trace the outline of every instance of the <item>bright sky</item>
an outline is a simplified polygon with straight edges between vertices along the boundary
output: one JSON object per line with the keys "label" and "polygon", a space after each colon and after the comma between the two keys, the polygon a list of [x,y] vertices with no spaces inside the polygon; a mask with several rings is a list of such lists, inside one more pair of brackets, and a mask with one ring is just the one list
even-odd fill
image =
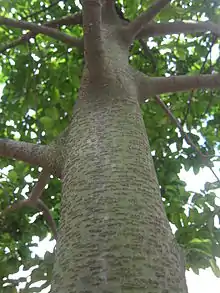
{"label": "bright sky", "polygon": [[[189,293],[205,293],[209,292],[214,293],[220,293],[220,279],[216,278],[210,268],[205,270],[200,270],[200,275],[198,276],[191,271],[190,272],[186,272],[186,276],[188,285]],[[216,181],[211,171],[207,168],[205,168],[198,173],[200,174],[194,175],[192,170],[185,172],[183,169],[180,173],[180,178],[187,183],[187,190],[194,191],[200,191],[200,189],[203,189],[205,182],[214,182]],[[219,175],[220,163],[216,164],[214,169],[217,175],[218,173]],[[216,195],[220,198],[220,190],[216,190]],[[220,260],[217,264],[220,265]]]}

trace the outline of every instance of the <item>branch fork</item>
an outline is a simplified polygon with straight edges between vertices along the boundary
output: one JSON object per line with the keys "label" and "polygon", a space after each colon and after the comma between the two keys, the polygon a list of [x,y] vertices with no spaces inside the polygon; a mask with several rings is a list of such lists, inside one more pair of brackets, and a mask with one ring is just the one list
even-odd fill
{"label": "branch fork", "polygon": [[12,212],[20,209],[24,207],[27,207],[36,208],[41,211],[42,211],[45,218],[48,224],[48,225],[51,229],[55,239],[57,238],[56,224],[55,223],[48,208],[43,202],[40,198],[42,194],[45,187],[49,181],[50,177],[50,173],[46,170],[43,170],[39,177],[38,181],[34,187],[28,199],[23,200],[16,202],[10,206],[5,209],[0,215],[5,218],[9,212]]}

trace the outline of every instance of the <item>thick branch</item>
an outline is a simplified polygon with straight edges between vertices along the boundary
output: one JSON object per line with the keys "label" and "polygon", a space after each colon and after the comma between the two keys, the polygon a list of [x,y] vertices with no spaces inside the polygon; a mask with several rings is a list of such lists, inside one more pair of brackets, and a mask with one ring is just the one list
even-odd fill
{"label": "thick branch", "polygon": [[216,89],[220,88],[220,74],[203,75],[193,76],[181,76],[161,77],[157,77],[151,78],[147,77],[143,74],[140,74],[138,78],[139,88],[140,94],[139,99],[142,104],[145,101],[147,97],[165,93],[169,93],[176,92],[186,91],[194,89]]}
{"label": "thick branch", "polygon": [[102,8],[100,0],[83,0],[83,18],[84,38],[85,58],[90,75],[94,81],[97,77],[97,72],[98,74],[102,71],[103,61],[100,57],[103,53],[102,43],[101,28],[101,20]]}
{"label": "thick branch", "polygon": [[190,34],[195,33],[206,32],[210,31],[215,35],[220,37],[220,26],[209,21],[205,21],[207,22],[187,23],[182,22],[164,23],[151,23],[146,26],[145,27],[138,35],[139,38],[148,37],[160,36],[173,34],[186,33]]}
{"label": "thick branch", "polygon": [[118,7],[114,0],[101,0],[102,2],[102,22],[112,24],[116,24],[118,22],[119,18],[117,13],[116,10]]}
{"label": "thick branch", "polygon": [[40,145],[24,142],[11,140],[9,139],[0,139],[0,156],[3,157],[13,158],[14,159],[23,161],[27,163],[46,168],[48,167],[48,157],[50,150],[49,146],[44,145]]}
{"label": "thick branch", "polygon": [[0,17],[0,25],[4,25],[8,27],[12,27],[16,28],[25,29],[29,30],[36,34],[40,33],[46,35],[55,39],[61,41],[66,44],[76,47],[82,46],[81,45],[81,40],[80,40],[69,35],[59,31],[56,29],[41,25],[36,25],[38,24],[23,21],[10,19],[11,18]]}
{"label": "thick branch", "polygon": [[154,19],[154,17],[171,1],[169,0],[159,0],[153,3],[153,4],[147,11],[143,13],[132,22],[130,23],[126,29],[127,33],[131,36],[130,37],[132,41],[138,35],[142,32],[142,30],[146,28],[147,24]]}

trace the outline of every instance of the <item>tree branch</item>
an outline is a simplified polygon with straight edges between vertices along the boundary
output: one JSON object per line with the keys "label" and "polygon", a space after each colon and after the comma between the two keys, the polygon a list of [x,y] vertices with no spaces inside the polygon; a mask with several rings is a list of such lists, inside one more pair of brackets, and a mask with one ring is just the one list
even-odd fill
{"label": "tree branch", "polygon": [[[181,123],[183,126],[187,120],[187,118],[190,112],[191,105],[193,98],[194,90],[191,90],[191,91],[188,98],[187,105],[184,117]],[[217,37],[215,36],[212,41],[211,45],[205,57],[205,59],[200,69],[199,75],[200,74],[202,74],[209,56],[211,52],[213,46],[217,40]]]}
{"label": "tree branch", "polygon": [[204,21],[206,22],[188,23],[182,22],[162,23],[151,23],[146,26],[145,27],[138,35],[138,38],[151,37],[167,35],[173,34],[188,33],[188,34],[204,32],[210,31],[215,35],[220,37],[220,26],[209,21]]}
{"label": "tree branch", "polygon": [[175,125],[176,125],[180,132],[183,138],[184,138],[188,145],[190,145],[200,157],[203,162],[207,165],[212,172],[216,179],[220,182],[218,177],[210,165],[210,159],[209,161],[210,156],[202,153],[200,149],[196,146],[189,136],[184,130],[182,126],[178,120],[173,114],[163,101],[157,94],[155,97],[156,101],[163,109],[167,115]]}
{"label": "tree branch", "polygon": [[128,25],[125,29],[126,33],[129,35],[131,40],[133,40],[138,34],[138,38],[141,33],[147,26],[150,21],[153,20],[156,15],[172,0],[159,0],[155,2],[154,2],[152,6],[145,12],[143,13]]}
{"label": "tree branch", "polygon": [[118,19],[119,18],[116,9],[117,11],[118,7],[114,0],[101,0],[102,6],[102,21],[106,23],[110,23],[113,24],[117,23]]}
{"label": "tree branch", "polygon": [[95,80],[97,79],[97,74],[101,74],[99,73],[102,72],[103,62],[102,58],[99,57],[103,55],[102,41],[101,30],[101,22],[102,6],[100,0],[83,0],[83,17],[84,39],[84,45],[85,51],[84,49],[85,58],[89,72],[91,77]]}
{"label": "tree branch", "polygon": [[25,29],[29,30],[36,34],[40,33],[46,35],[62,42],[71,46],[77,47],[81,47],[82,43],[80,39],[75,38],[69,35],[59,31],[56,29],[52,28],[42,25],[38,25],[34,23],[22,21],[20,20],[14,20],[9,18],[1,17],[0,15],[0,25],[4,25],[8,27],[12,27],[16,28]]}
{"label": "tree branch", "polygon": [[49,181],[50,179],[50,172],[48,170],[44,169],[43,169],[38,179],[38,180],[37,184],[33,187],[29,200],[31,202],[35,204],[37,201],[41,196],[45,187]]}
{"label": "tree branch", "polygon": [[147,77],[143,74],[141,72],[137,78],[139,86],[139,99],[142,104],[146,99],[146,97],[153,96],[160,94],[166,93],[186,91],[193,89],[215,89],[220,88],[220,74],[216,74],[192,76],[184,76],[186,75],[181,76],[161,77]]}
{"label": "tree branch", "polygon": [[48,182],[50,178],[50,174],[48,170],[44,169],[43,170],[40,175],[38,181],[34,187],[28,199],[22,200],[19,201],[14,203],[10,206],[3,210],[2,214],[0,215],[4,217],[10,212],[18,210],[24,207],[29,207],[36,208],[43,212],[43,214],[47,222],[53,233],[55,239],[57,238],[56,225],[53,219],[47,206],[40,199],[44,189]]}
{"label": "tree branch", "polygon": [[60,1],[61,0],[56,0],[56,1],[51,3],[49,6],[45,7],[38,11],[36,11],[30,14],[24,18],[22,19],[25,20],[32,17],[37,15],[43,12],[45,12],[49,10],[53,7],[57,5]]}
{"label": "tree branch", "polygon": [[[63,17],[59,19],[52,20],[43,24],[45,26],[53,28],[58,28],[62,26],[62,25],[66,25],[68,26],[73,25],[82,24],[82,14],[80,13],[76,13],[76,14]],[[1,53],[5,52],[8,49],[13,48],[30,40],[30,38],[33,38],[38,34],[31,31],[27,33],[5,45],[0,48],[0,53]],[[83,49],[83,39],[79,40],[79,44],[78,48],[81,49]]]}
{"label": "tree branch", "polygon": [[146,56],[145,57],[149,59],[152,65],[153,71],[154,72],[156,72],[157,68],[157,64],[152,52],[144,41],[143,39],[140,39],[138,40],[142,48],[144,54],[142,54]]}
{"label": "tree branch", "polygon": [[59,27],[63,25],[69,26],[78,25],[76,24],[82,25],[82,14],[80,13],[76,13],[72,15],[68,15],[59,19],[52,20],[48,22],[47,22],[43,25],[50,27]]}
{"label": "tree branch", "polygon": [[44,213],[43,214],[43,215],[47,222],[49,228],[50,228],[55,239],[57,240],[57,229],[56,224],[51,214],[49,209],[48,208],[44,203],[42,200],[38,199],[37,202],[37,208]]}
{"label": "tree branch", "polygon": [[157,94],[155,97],[156,101],[163,109],[167,115],[171,120],[178,128],[183,138],[185,138],[186,141],[188,145],[190,145],[200,156],[204,157],[204,156],[201,152],[193,142],[190,138],[185,132],[182,126],[178,120],[173,114],[163,101]]}
{"label": "tree branch", "polygon": [[3,157],[14,158],[12,159],[20,160],[24,162],[45,168],[48,168],[48,158],[50,151],[50,147],[46,145],[39,145],[25,142],[17,141],[9,139],[0,139],[0,156]]}

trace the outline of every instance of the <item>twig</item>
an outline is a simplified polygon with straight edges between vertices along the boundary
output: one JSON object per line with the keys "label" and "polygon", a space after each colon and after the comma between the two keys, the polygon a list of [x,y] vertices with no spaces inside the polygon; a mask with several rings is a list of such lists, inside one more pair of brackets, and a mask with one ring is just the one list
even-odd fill
{"label": "twig", "polygon": [[40,175],[38,181],[34,187],[28,199],[18,201],[9,206],[5,209],[2,211],[1,216],[4,217],[10,212],[12,212],[20,209],[24,207],[29,207],[36,208],[43,212],[43,214],[46,220],[54,235],[55,240],[57,236],[56,227],[56,225],[53,219],[47,206],[40,199],[44,189],[50,178],[50,173],[45,169],[44,168]]}
{"label": "twig", "polygon": [[146,44],[143,39],[139,39],[138,41],[139,41],[142,48],[144,52],[144,54],[145,56],[150,58],[153,69],[154,73],[155,71],[156,73],[157,67],[156,61],[151,51]]}
{"label": "twig", "polygon": [[181,123],[183,127],[186,122],[188,115],[189,115],[192,101],[194,92],[194,89],[192,89],[189,95],[187,102],[187,109],[186,109],[184,117],[182,122]]}
{"label": "twig", "polygon": [[[187,108],[182,122],[182,127],[186,122],[187,118],[190,112],[191,105],[193,97],[194,91],[195,90],[191,90],[190,94],[188,98],[187,104]],[[217,40],[217,39],[216,35],[213,39],[213,40],[209,49],[205,57],[205,59],[200,70],[200,73],[198,74],[202,74],[206,63],[208,59],[208,57],[212,49],[212,48]]]}
{"label": "twig", "polygon": [[38,11],[36,11],[21,19],[23,20],[27,20],[27,19],[37,15],[43,12],[47,11],[58,4],[61,0],[58,0],[52,3],[47,7],[46,6],[40,10]]}
{"label": "twig", "polygon": [[204,114],[205,116],[208,112],[212,104],[213,100],[213,94],[211,90],[211,96],[210,96],[208,104],[204,112]]}
{"label": "twig", "polygon": [[[200,150],[194,143],[189,136],[184,130],[182,126],[170,110],[158,95],[156,95],[155,98],[157,102],[164,110],[168,116],[171,120],[171,121],[175,123],[179,130],[181,134],[185,139],[188,144],[189,144],[207,165],[210,162],[209,159],[210,156],[206,155],[204,155]],[[220,182],[220,180],[212,168],[213,167],[208,166],[217,180]]]}

